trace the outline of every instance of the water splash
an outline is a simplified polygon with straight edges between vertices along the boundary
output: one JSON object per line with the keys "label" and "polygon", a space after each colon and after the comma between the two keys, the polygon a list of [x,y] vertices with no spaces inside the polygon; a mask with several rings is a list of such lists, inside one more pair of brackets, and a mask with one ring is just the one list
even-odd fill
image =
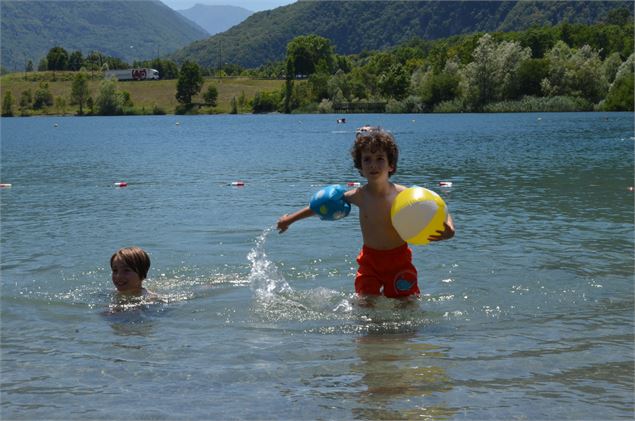
{"label": "water splash", "polygon": [[265,251],[267,237],[274,230],[273,226],[264,230],[262,234],[256,239],[254,248],[249,252],[247,257],[251,264],[251,270],[249,276],[249,283],[255,297],[254,309],[259,317],[269,321],[287,321],[302,322],[312,320],[329,320],[345,318],[345,315],[351,312],[351,307],[348,302],[349,298],[344,293],[321,287],[305,290],[295,290],[289,284],[274,262],[269,259]]}
{"label": "water splash", "polygon": [[354,292],[343,292],[319,286],[305,290],[297,290],[291,287],[274,262],[269,259],[265,251],[267,238],[274,227],[266,229],[256,240],[254,248],[246,256],[251,264],[249,283],[254,295],[253,309],[257,322],[274,323],[279,327],[323,334],[342,332],[357,333],[380,332],[397,332],[415,329],[427,322],[417,300],[407,303],[384,297],[376,297],[371,307],[364,307]]}
{"label": "water splash", "polygon": [[256,239],[254,248],[248,253],[247,257],[251,264],[251,270],[249,276],[249,283],[256,296],[266,298],[270,298],[277,294],[290,292],[291,288],[279,271],[276,265],[268,259],[265,250],[265,245],[267,237],[274,227],[269,227]]}

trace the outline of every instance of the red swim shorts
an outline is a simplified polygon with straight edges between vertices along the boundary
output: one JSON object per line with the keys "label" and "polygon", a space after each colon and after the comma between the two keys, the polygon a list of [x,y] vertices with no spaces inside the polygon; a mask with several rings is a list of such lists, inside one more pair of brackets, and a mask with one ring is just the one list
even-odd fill
{"label": "red swim shorts", "polygon": [[381,295],[383,286],[383,295],[392,298],[411,295],[420,293],[417,282],[417,271],[412,262],[412,252],[406,243],[396,248],[388,250],[375,250],[364,245],[357,259],[359,266],[355,281],[355,289],[358,294],[367,295]]}

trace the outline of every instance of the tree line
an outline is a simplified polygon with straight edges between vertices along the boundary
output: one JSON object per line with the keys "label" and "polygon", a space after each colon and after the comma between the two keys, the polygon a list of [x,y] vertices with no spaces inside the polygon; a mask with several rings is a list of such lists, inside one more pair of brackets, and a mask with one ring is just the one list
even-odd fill
{"label": "tree line", "polygon": [[363,104],[385,104],[385,112],[465,112],[522,111],[633,110],[633,17],[623,16],[622,24],[580,25],[565,24],[554,27],[535,28],[517,33],[479,34],[455,37],[435,42],[416,40],[383,52],[365,53],[344,57],[336,55],[329,40],[315,35],[297,37],[288,44],[285,66],[287,82],[283,91],[271,96],[268,106],[284,112],[336,112],[343,109],[364,109]]}
{"label": "tree line", "polygon": [[298,36],[288,43],[285,60],[242,72],[253,77],[285,77],[285,86],[280,91],[256,94],[251,103],[253,113],[277,111],[286,113],[380,112],[407,113],[436,112],[516,112],[539,111],[633,111],[634,72],[633,19],[627,9],[616,9],[610,13],[606,23],[594,25],[572,24],[534,28],[519,32],[457,36],[437,41],[416,39],[386,51],[370,52],[345,56],[336,54],[330,40],[316,35]]}
{"label": "tree line", "polygon": [[[255,69],[243,69],[235,65],[214,69],[204,68],[191,61],[185,61],[180,68],[174,62],[159,59],[132,63],[136,67],[151,67],[159,70],[161,78],[178,78],[176,97],[180,103],[175,113],[194,113],[198,111],[193,101],[203,87],[203,77],[211,73],[222,76],[236,75],[259,78],[284,78],[286,83],[280,91],[258,93],[247,103],[252,112],[390,112],[408,113],[441,112],[586,111],[592,110],[633,111],[634,74],[633,19],[628,10],[613,10],[608,23],[593,25],[571,24],[534,28],[520,32],[464,35],[433,41],[416,39],[391,49],[344,56],[336,54],[330,40],[316,35],[299,36],[288,42],[285,60],[267,64]],[[88,68],[81,67],[74,80],[69,103],[78,105],[80,113],[104,114],[129,114],[133,106],[129,93],[117,91],[115,81],[103,81],[95,98],[85,93]],[[48,52],[46,63],[50,70],[63,70],[78,62],[82,53],[64,54],[63,49],[57,47]],[[19,101],[21,109],[28,103],[34,108],[51,106],[53,102],[44,81],[35,93],[23,92]],[[204,104],[214,106],[219,92],[211,85],[203,96]],[[101,67],[128,68],[127,64],[102,56]],[[13,100],[8,91],[3,100],[3,115],[7,115]],[[231,112],[238,112],[237,101],[243,110],[246,100],[233,98]],[[90,53],[83,62],[93,63],[98,54]],[[156,114],[166,110],[155,109]]]}

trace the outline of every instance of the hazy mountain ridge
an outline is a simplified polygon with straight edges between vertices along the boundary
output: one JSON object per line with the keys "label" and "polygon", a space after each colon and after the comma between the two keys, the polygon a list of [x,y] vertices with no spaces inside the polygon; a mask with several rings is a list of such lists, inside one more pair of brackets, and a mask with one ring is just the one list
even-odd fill
{"label": "hazy mountain ridge", "polygon": [[[271,10],[255,13],[226,31],[210,37],[206,30],[157,0],[50,1],[36,0],[3,0],[0,4],[1,35],[2,39],[1,65],[8,70],[22,70],[29,59],[36,65],[53,46],[60,46],[69,51],[79,50],[86,54],[93,49],[129,61],[168,56],[179,61],[190,59],[210,68],[221,62],[239,64],[245,67],[254,67],[284,58],[287,43],[297,35],[316,34],[330,39],[338,54],[350,54],[390,47],[415,38],[436,39],[465,33],[522,30],[537,25],[553,25],[566,21],[573,23],[597,23],[613,8],[628,8],[633,15],[633,2],[625,1],[301,1]],[[213,8],[221,6],[202,6]]]}
{"label": "hazy mountain ridge", "polygon": [[512,31],[523,30],[536,25],[553,25],[566,21],[573,23],[597,23],[612,9],[626,7],[633,13],[633,2],[625,1],[382,1],[299,1],[293,4],[254,14],[238,25],[223,33],[195,42],[171,55],[178,61],[191,59],[205,66],[216,66],[219,61],[239,64],[245,67],[255,67],[268,62],[283,59],[288,41],[299,35],[316,34],[330,39],[338,54],[350,54],[368,50],[382,49],[419,37],[426,39],[437,39],[455,35],[477,32]]}
{"label": "hazy mountain ridge", "polygon": [[50,1],[33,0],[25,1],[2,0],[0,7],[1,34],[2,40],[1,63],[4,68],[11,70],[23,70],[26,60],[31,60],[37,66],[38,61],[45,56],[49,49],[55,46],[61,46],[69,52],[79,50],[86,54],[93,49],[108,55],[119,57],[126,61],[152,58],[159,54],[163,55],[185,46],[196,40],[209,37],[206,31],[159,1],[154,0]]}
{"label": "hazy mountain ridge", "polygon": [[188,19],[194,22],[207,31],[211,35],[226,31],[233,26],[238,24],[254,13],[254,12],[241,7],[233,6],[203,5],[198,4],[188,9],[177,11]]}

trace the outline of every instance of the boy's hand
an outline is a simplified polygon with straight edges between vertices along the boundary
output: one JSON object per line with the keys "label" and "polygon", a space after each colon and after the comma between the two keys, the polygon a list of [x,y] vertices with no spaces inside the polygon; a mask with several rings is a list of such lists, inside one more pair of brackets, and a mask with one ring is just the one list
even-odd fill
{"label": "boy's hand", "polygon": [[292,223],[291,219],[288,214],[284,214],[277,222],[277,228],[280,234],[285,232],[291,224]]}
{"label": "boy's hand", "polygon": [[440,241],[449,239],[453,237],[455,233],[455,229],[446,222],[444,222],[444,230],[437,230],[438,235],[432,235],[428,237],[428,240],[432,242],[435,241]]}

